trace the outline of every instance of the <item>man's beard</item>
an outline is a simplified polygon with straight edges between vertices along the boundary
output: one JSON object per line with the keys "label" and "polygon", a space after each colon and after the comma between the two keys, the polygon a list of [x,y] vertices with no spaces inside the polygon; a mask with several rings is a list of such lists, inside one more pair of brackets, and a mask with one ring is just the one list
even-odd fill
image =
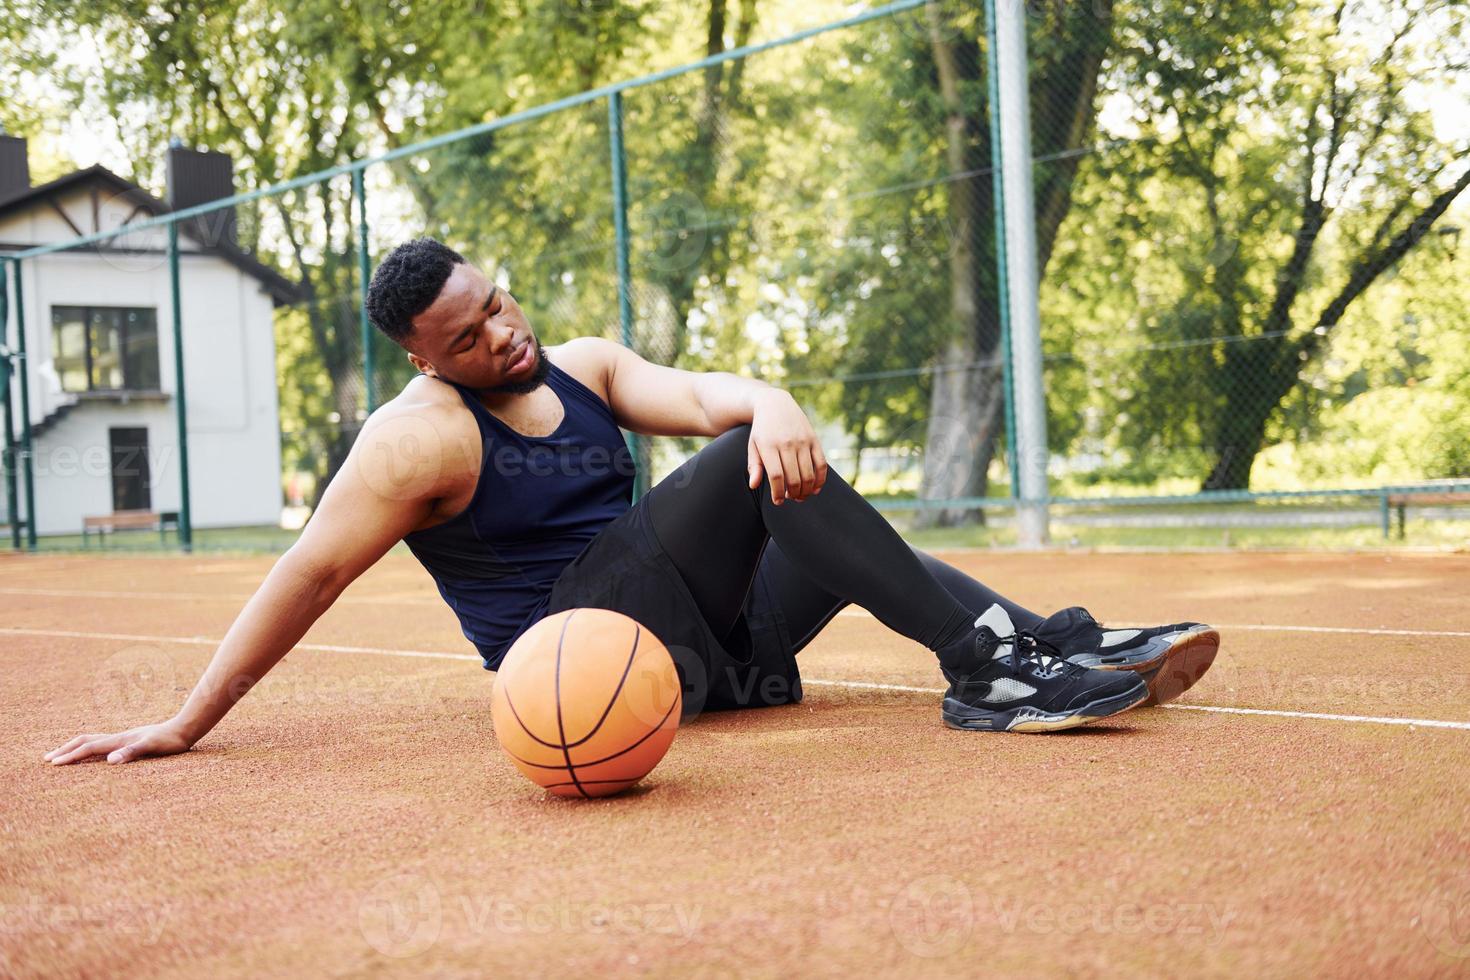
{"label": "man's beard", "polygon": [[529,394],[544,384],[549,373],[551,365],[545,356],[544,350],[539,340],[535,340],[536,349],[535,353],[536,365],[531,376],[525,379],[496,385],[485,390],[490,393],[503,394]]}

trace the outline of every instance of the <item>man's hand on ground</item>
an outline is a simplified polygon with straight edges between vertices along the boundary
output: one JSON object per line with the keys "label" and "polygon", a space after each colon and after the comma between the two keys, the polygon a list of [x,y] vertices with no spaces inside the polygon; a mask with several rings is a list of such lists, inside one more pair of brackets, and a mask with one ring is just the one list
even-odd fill
{"label": "man's hand on ground", "polygon": [[826,480],[828,465],[815,431],[806,415],[789,393],[778,389],[760,392],[753,414],[748,452],[749,485],[752,490],[758,487],[764,475],[769,475],[773,502],[779,506],[785,499],[802,500],[818,492]]}
{"label": "man's hand on ground", "polygon": [[172,721],[135,728],[116,734],[86,734],[77,736],[45,755],[44,759],[54,765],[64,765],[104,756],[107,762],[114,764],[130,762],[144,757],[177,754],[187,751],[193,744]]}

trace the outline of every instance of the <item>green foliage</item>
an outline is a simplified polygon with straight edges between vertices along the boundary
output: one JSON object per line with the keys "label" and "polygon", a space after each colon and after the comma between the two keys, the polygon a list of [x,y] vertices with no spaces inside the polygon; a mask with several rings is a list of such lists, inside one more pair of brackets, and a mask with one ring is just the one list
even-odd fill
{"label": "green foliage", "polygon": [[[1405,344],[1399,328],[1455,276],[1435,238],[1409,241],[1402,260],[1389,250],[1408,232],[1433,226],[1435,196],[1453,191],[1468,147],[1436,135],[1429,115],[1406,81],[1432,65],[1442,81],[1464,78],[1465,8],[1451,5],[1251,4],[1121,7],[1119,48],[1103,79],[1105,151],[1088,158],[1044,291],[1054,442],[1104,475],[1129,475],[1145,484],[1188,463],[1209,486],[1240,486],[1262,447],[1330,438],[1344,446],[1341,427],[1367,421],[1343,405],[1389,385],[1413,383],[1411,374],[1384,372],[1382,365],[1428,356]],[[1368,471],[1339,454],[1315,467],[1303,462],[1289,479],[1338,481]],[[1447,462],[1422,439],[1393,471],[1423,477]],[[1421,427],[1436,428],[1428,397],[1403,401]],[[1438,322],[1465,341],[1464,313],[1443,311]],[[1410,291],[1393,283],[1421,264],[1427,272]],[[1359,272],[1384,253],[1391,259],[1360,281]],[[1395,311],[1374,298],[1397,296]]]}
{"label": "green foliage", "polygon": [[[1225,451],[1238,444],[1258,487],[1464,475],[1470,392],[1463,293],[1470,245],[1436,232],[1470,223],[1462,204],[1372,277],[1331,323],[1323,320],[1365,260],[1382,251],[1452,184],[1470,146],[1437,130],[1420,89],[1465,78],[1465,7],[1440,0],[1398,4],[1128,2],[1032,5],[1028,22],[1050,435],[1069,487],[1192,486],[1215,477]],[[637,348],[661,361],[791,381],[806,404],[864,446],[922,447],[933,407],[935,357],[968,329],[982,362],[997,310],[981,5],[950,2],[934,22],[925,9],[627,93],[625,111]],[[90,96],[83,109],[140,119],[124,132],[135,179],[157,190],[167,137],[232,153],[242,190],[264,186],[841,14],[845,5],[774,0],[710,0],[686,6],[642,0],[340,0],[185,2],[37,0],[35,21],[95,36],[107,57],[85,79],[56,74],[57,90]],[[372,167],[367,173],[373,253],[422,232],[441,236],[514,289],[546,341],[618,331],[606,107],[600,102]],[[344,177],[242,208],[243,243],[309,292],[276,323],[287,461],[321,479],[340,460],[366,400],[358,365],[356,219]],[[0,84],[52,69],[32,26],[11,18],[0,35]],[[413,374],[395,345],[374,339],[380,401]],[[5,103],[0,118],[15,131],[39,132],[53,106]],[[941,93],[942,66],[958,73],[952,102]],[[977,256],[968,274],[953,259],[962,246]]]}
{"label": "green foliage", "polygon": [[8,135],[28,137],[31,178],[36,183],[48,181],[73,169],[58,153],[55,145],[69,100],[77,97],[84,89],[84,82],[75,66],[65,62],[61,56],[60,35],[43,27],[41,0],[7,0],[0,8],[0,91],[6,94],[0,102],[0,124]]}

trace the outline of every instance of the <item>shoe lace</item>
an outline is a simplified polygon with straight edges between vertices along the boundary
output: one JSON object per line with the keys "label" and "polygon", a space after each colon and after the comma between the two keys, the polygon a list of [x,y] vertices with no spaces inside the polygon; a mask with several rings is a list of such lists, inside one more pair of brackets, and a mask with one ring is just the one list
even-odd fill
{"label": "shoe lace", "polygon": [[1074,673],[1083,669],[1065,659],[1061,651],[1057,646],[1027,630],[1018,630],[1009,637],[999,638],[999,643],[1012,642],[1012,655],[1017,667],[1025,663],[1046,674],[1065,674]]}

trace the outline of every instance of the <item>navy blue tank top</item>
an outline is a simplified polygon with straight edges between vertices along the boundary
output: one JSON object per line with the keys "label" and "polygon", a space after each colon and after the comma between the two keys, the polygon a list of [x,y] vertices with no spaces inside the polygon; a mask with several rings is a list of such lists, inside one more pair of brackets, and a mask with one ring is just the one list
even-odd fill
{"label": "navy blue tank top", "polygon": [[548,437],[525,436],[490,414],[471,390],[454,385],[478,424],[482,445],[481,470],[471,501],[465,509],[446,522],[407,534],[403,540],[433,577],[443,598],[456,613],[466,637],[479,649],[487,669],[495,669],[514,640],[545,613],[552,586],[562,571],[608,523],[628,510],[631,504],[635,463],[608,405],[597,395],[553,363],[545,380],[562,402],[565,417]]}

